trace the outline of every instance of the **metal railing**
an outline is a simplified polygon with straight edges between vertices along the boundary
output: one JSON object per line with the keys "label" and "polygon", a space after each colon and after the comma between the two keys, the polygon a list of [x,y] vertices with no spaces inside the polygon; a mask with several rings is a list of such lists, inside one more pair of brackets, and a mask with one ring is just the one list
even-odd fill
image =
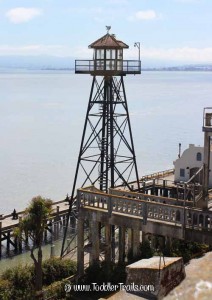
{"label": "metal railing", "polygon": [[132,74],[140,73],[141,71],[141,61],[137,60],[120,60],[110,59],[106,59],[104,60],[75,60],[75,73],[81,73],[102,72],[116,72]]}

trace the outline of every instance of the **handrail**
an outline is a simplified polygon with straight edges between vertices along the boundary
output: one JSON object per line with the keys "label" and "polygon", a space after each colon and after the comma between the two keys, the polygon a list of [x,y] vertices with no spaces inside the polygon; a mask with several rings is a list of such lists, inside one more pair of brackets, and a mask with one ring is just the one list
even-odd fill
{"label": "handrail", "polygon": [[[13,213],[8,213],[10,214],[0,214],[1,217],[0,220],[3,220],[9,217],[12,217],[13,215]],[[66,202],[66,200],[58,200],[60,201],[56,201],[52,203],[52,206],[56,206],[54,205],[59,204],[65,202]],[[19,211],[18,210],[17,215],[21,215],[20,216],[24,214],[26,210],[21,210],[23,211]],[[52,214],[55,214],[55,212],[52,212]]]}
{"label": "handrail", "polygon": [[107,59],[100,59],[98,60],[75,60],[75,71],[76,73],[81,72],[98,72],[102,71],[107,72],[120,72],[133,73],[133,72],[137,73],[141,71],[141,61],[137,60],[127,60]]}
{"label": "handrail", "polygon": [[[165,223],[177,224],[184,228],[192,226],[193,229],[201,230],[204,229],[208,231],[212,231],[212,211],[203,211],[198,208],[191,208],[184,206],[162,203],[151,201],[147,197],[147,199],[132,198],[110,194],[105,194],[105,195],[80,189],[78,191],[78,202],[79,208],[88,207],[92,209],[99,209],[108,213],[109,215],[119,213],[124,214],[143,219],[143,223],[149,220],[157,220],[161,221]],[[150,195],[144,195],[150,198]]]}
{"label": "handrail", "polygon": [[161,171],[149,174],[150,175],[145,175],[140,178],[139,181],[142,181],[148,179],[158,178],[162,177],[166,175],[174,174],[174,169],[170,169],[162,171]]}

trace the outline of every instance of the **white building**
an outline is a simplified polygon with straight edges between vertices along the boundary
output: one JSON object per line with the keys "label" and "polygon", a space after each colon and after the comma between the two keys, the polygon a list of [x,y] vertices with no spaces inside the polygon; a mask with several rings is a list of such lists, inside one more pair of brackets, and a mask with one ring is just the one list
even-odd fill
{"label": "white building", "polygon": [[[175,171],[174,178],[175,182],[187,182],[203,165],[204,151],[204,147],[196,146],[193,144],[189,144],[189,148],[185,150],[182,154],[180,158],[176,159],[173,163],[174,163]],[[209,187],[212,188],[212,172],[209,171]],[[202,176],[200,172],[199,179],[200,183],[202,183]],[[210,168],[208,169],[212,170],[212,163],[210,160]]]}

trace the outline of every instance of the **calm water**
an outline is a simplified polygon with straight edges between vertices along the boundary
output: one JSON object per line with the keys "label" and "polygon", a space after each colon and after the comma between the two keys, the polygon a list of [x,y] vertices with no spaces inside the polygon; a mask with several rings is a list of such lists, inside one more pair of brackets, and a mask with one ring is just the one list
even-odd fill
{"label": "calm water", "polygon": [[[57,200],[63,199],[71,191],[81,137],[83,124],[91,85],[91,77],[87,75],[76,75],[70,72],[46,72],[30,72],[0,73],[0,140],[1,144],[0,157],[0,201],[1,205],[0,214],[10,212],[14,209],[24,209],[32,197],[39,194]],[[152,172],[162,170],[173,167],[172,162],[176,159],[178,152],[178,143],[181,142],[184,150],[191,143],[203,145],[203,135],[201,131],[203,106],[212,106],[212,73],[208,72],[143,72],[142,76],[129,76],[125,79],[125,83],[130,113],[138,166],[140,176]]]}
{"label": "calm water", "polygon": [[[18,265],[33,264],[33,262],[30,256],[30,251],[26,251],[23,247],[23,252],[20,254],[15,253],[15,252],[12,246],[9,253],[9,255],[6,251],[6,243],[3,242],[2,253],[2,257],[4,258],[0,260],[0,275],[7,269]],[[57,237],[53,237],[52,244],[54,248],[54,255],[59,257],[61,253],[62,244],[64,232],[65,231],[61,228],[60,227],[59,234]],[[48,244],[43,245],[42,248],[43,254],[43,258],[44,260],[50,258],[51,254],[51,237],[49,236],[47,242],[48,240]],[[68,238],[72,241],[71,245],[71,249],[74,249],[76,246],[76,238],[73,239],[74,235],[69,232],[67,234],[67,240]],[[76,252],[73,252],[73,253],[71,258],[75,260],[76,258]],[[37,256],[37,253],[35,249],[35,253]]]}

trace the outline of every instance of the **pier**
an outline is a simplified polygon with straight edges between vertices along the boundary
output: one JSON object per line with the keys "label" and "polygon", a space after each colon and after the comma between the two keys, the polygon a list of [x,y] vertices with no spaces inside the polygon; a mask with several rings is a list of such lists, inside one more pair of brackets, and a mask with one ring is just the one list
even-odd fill
{"label": "pier", "polygon": [[[19,253],[21,252],[23,247],[22,242],[17,239],[13,234],[14,228],[18,226],[19,222],[22,218],[24,211],[17,212],[17,214],[15,220],[14,217],[13,213],[5,215],[0,215],[0,260],[2,256],[2,242],[6,241],[6,251],[8,254],[12,245],[13,249]],[[61,226],[65,226],[66,220],[67,215],[69,207],[69,203],[65,200],[61,200],[53,203],[51,216],[47,222],[47,228],[45,233],[45,237],[46,239],[48,233],[57,235]]]}

